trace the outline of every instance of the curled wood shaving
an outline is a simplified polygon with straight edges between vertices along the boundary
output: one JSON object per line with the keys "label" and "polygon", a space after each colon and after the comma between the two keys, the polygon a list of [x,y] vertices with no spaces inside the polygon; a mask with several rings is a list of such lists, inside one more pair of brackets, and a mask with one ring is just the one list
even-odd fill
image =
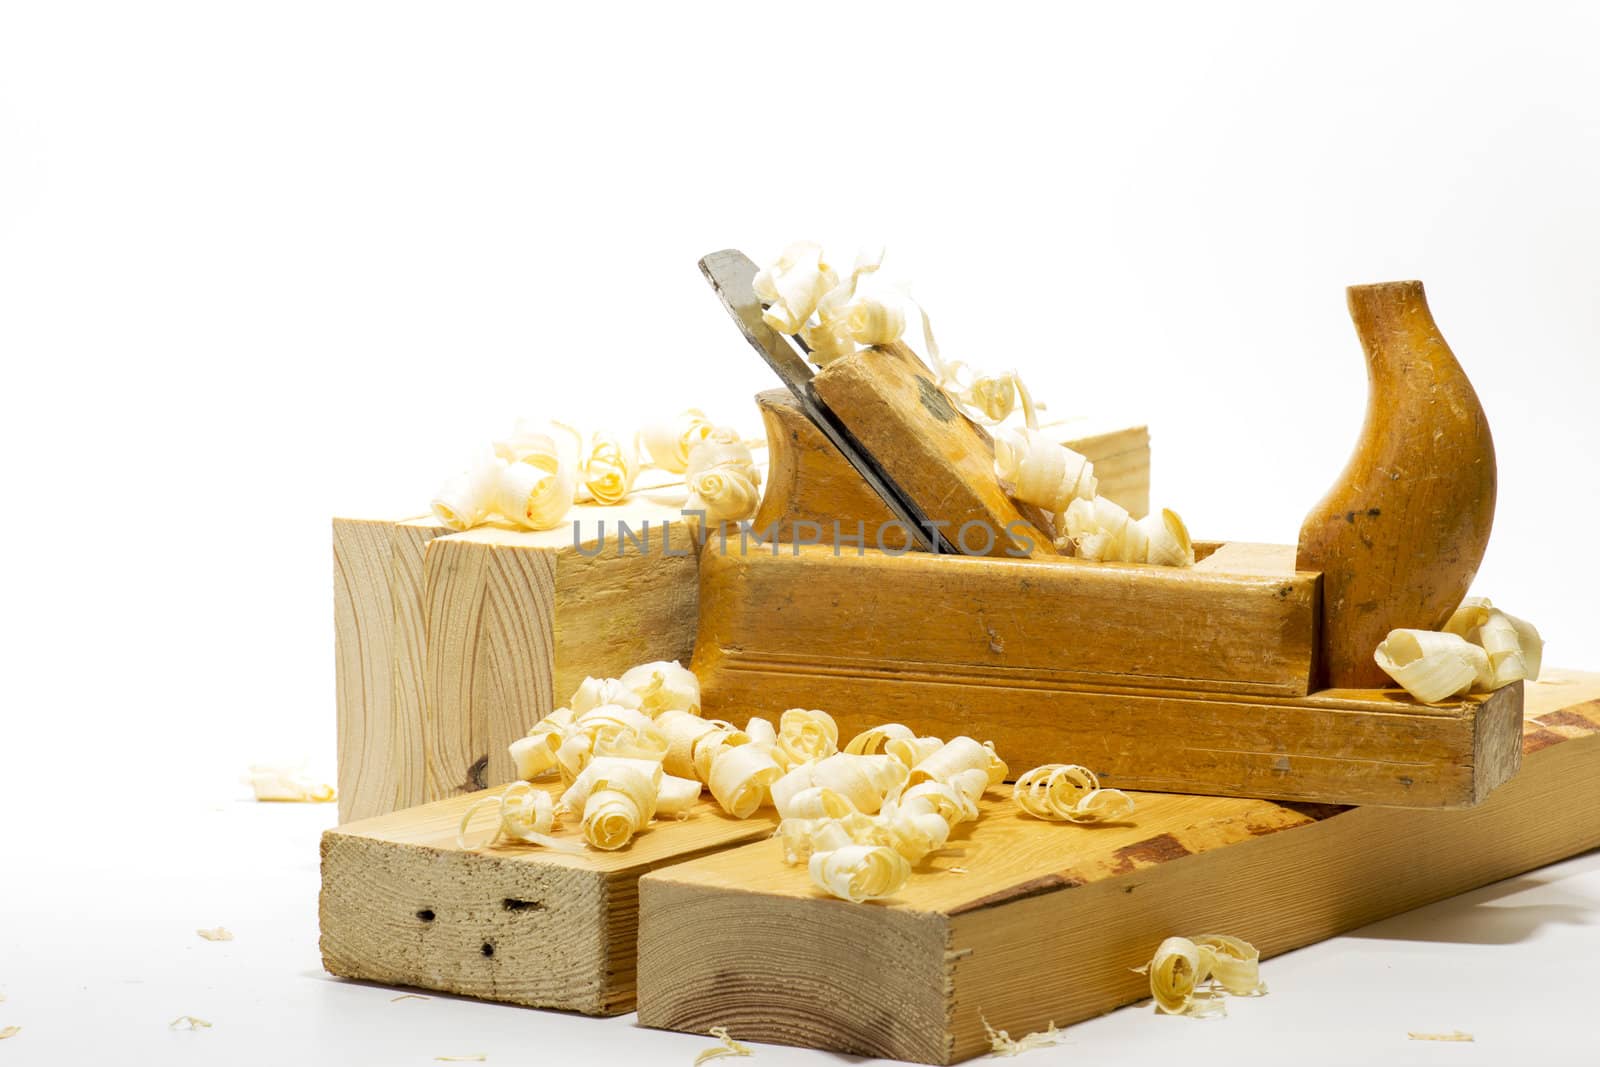
{"label": "curled wood shaving", "polygon": [[1487,652],[1457,634],[1409,629],[1397,629],[1390,632],[1374,653],[1375,661],[1384,671],[1417,700],[1424,703],[1435,703],[1469,691],[1475,687],[1488,687],[1494,677]]}
{"label": "curled wood shaving", "polygon": [[[475,851],[489,846],[503,836],[515,841],[536,844],[558,851],[572,852],[581,851],[581,843],[551,836],[557,815],[547,792],[520,781],[509,785],[498,795],[481,798],[467,807],[458,826],[457,846],[464,851]],[[497,806],[499,818],[495,830],[488,839],[476,845],[468,845],[466,835],[470,822],[478,810],[487,806]]]}
{"label": "curled wood shaving", "polygon": [[483,1053],[470,1054],[457,1056],[445,1055],[433,1057],[436,1062],[487,1062],[487,1054]]}
{"label": "curled wood shaving", "polygon": [[1180,937],[1169,937],[1159,945],[1151,962],[1145,969],[1149,976],[1151,993],[1159,1010],[1171,1014],[1189,1014],[1192,1009],[1196,990],[1206,976],[1198,946],[1188,939]]}
{"label": "curled wood shaving", "polygon": [[183,1015],[169,1022],[169,1029],[195,1031],[212,1028],[212,1022],[188,1015]]}
{"label": "curled wood shaving", "polygon": [[831,715],[824,711],[795,708],[782,712],[778,728],[775,755],[786,769],[805,762],[819,760],[838,752],[838,727]]}
{"label": "curled wood shaving", "polygon": [[255,764],[250,766],[244,781],[250,785],[258,802],[299,802],[320,803],[332,801],[335,797],[335,789],[330,785],[317,782],[305,774],[302,767],[265,764]]}
{"label": "curled wood shaving", "polygon": [[1423,1041],[1454,1042],[1475,1042],[1474,1035],[1456,1030],[1448,1033],[1407,1032],[1408,1040]]}
{"label": "curled wood shaving", "polygon": [[1107,497],[1071,500],[1059,517],[1058,545],[1070,545],[1076,556],[1087,560],[1138,563],[1179,567],[1190,567],[1195,561],[1191,538],[1180,516],[1168,509],[1158,510],[1139,520],[1133,520],[1127,511]]}
{"label": "curled wood shaving", "polygon": [[697,1054],[694,1061],[695,1067],[714,1059],[731,1056],[746,1057],[753,1055],[753,1049],[732,1038],[726,1027],[713,1027],[708,1030],[708,1035],[719,1040],[721,1045],[706,1049]]}
{"label": "curled wood shaving", "polygon": [[658,716],[669,711],[682,711],[695,715],[700,713],[700,686],[696,676],[676,661],[656,661],[631,668],[616,680],[617,684],[637,696],[639,709],[652,716]]}
{"label": "curled wood shaving", "polygon": [[1048,1023],[1046,1031],[1031,1032],[1019,1039],[1012,1039],[1006,1030],[996,1030],[989,1023],[985,1017],[979,1016],[990,1042],[991,1054],[1001,1056],[1014,1056],[1038,1048],[1053,1046],[1060,1040],[1061,1032],[1052,1021]]}
{"label": "curled wood shaving", "polygon": [[886,846],[850,844],[826,852],[815,852],[810,856],[809,869],[812,881],[834,896],[853,902],[859,902],[891,896],[904,886],[910,875],[910,865],[900,852]]}
{"label": "curled wood shaving", "polygon": [[1267,988],[1259,973],[1260,953],[1254,946],[1240,939],[1226,935],[1202,934],[1192,938],[1209,966],[1210,977],[1228,993],[1235,996],[1257,996],[1266,994]]}
{"label": "curled wood shaving", "polygon": [[1133,799],[1118,789],[1101,789],[1096,775],[1087,768],[1069,764],[1047,764],[1032,769],[1019,776],[1013,788],[1013,797],[1018,806],[1028,814],[1040,819],[1084,824],[1117,820],[1131,814],[1135,806]]}
{"label": "curled wood shaving", "polygon": [[1072,501],[1080,499],[1094,500],[1098,485],[1092,463],[1084,456],[1035,430],[1020,428],[995,437],[995,471],[998,478],[1012,486],[1012,495],[1018,499],[1056,513],[1064,511]]}
{"label": "curled wood shaving", "polygon": [[[617,706],[641,711],[643,701],[635,685],[631,685],[620,678],[604,678],[586,677],[574,692],[568,702],[566,708],[557,711],[566,712],[568,725],[574,717],[601,706]],[[638,671],[657,668],[659,664],[648,664],[631,669],[627,674],[632,675]],[[551,718],[547,716],[535,729]],[[679,667],[674,662],[671,667]]]}
{"label": "curled wood shaving", "polygon": [[600,505],[616,505],[625,500],[631,491],[640,467],[637,445],[625,442],[612,433],[603,431],[591,435],[580,463],[580,475],[579,498],[591,500]]}
{"label": "curled wood shaving", "polygon": [[496,480],[492,506],[496,513],[518,526],[535,530],[551,529],[560,523],[574,503],[580,475],[578,453],[582,440],[578,431],[560,422],[543,426],[519,425],[512,438],[495,443],[496,458],[503,463]]}
{"label": "curled wood shaving", "polygon": [[0,1029],[0,1040],[8,1039],[19,1033],[22,1027],[18,1025],[9,1025]]}
{"label": "curled wood shaving", "polygon": [[724,811],[736,818],[748,818],[766,801],[769,788],[784,772],[766,746],[747,743],[723,749],[715,754],[711,762],[708,784],[712,794]]}
{"label": "curled wood shaving", "polygon": [[1498,610],[1487,598],[1467,597],[1444,627],[1445,632],[1457,634],[1484,649],[1490,662],[1491,670],[1488,688],[1497,688],[1518,680],[1537,680],[1541,672],[1543,642],[1536,628],[1531,623]]}
{"label": "curled wood shaving", "polygon": [[683,473],[687,470],[689,456],[694,446],[710,435],[714,426],[700,409],[688,409],[672,418],[647,424],[640,432],[639,437],[654,466],[673,473]]}
{"label": "curled wood shaving", "polygon": [[836,753],[823,759],[794,764],[791,770],[771,785],[772,799],[781,817],[799,813],[785,810],[795,796],[805,791],[820,788],[842,797],[852,808],[869,814],[877,813],[886,797],[899,791],[910,774],[903,763],[887,755],[855,755]]}
{"label": "curled wood shaving", "polygon": [[787,247],[773,264],[758,271],[753,280],[754,293],[767,305],[762,319],[773,329],[786,334],[798,334],[811,318],[824,297],[839,286],[838,273],[825,261],[821,246],[811,242],[796,242]]}
{"label": "curled wood shaving", "polygon": [[197,935],[203,939],[213,942],[222,942],[234,940],[234,935],[226,929],[220,926],[212,929],[196,929]]}
{"label": "curled wood shaving", "polygon": [[995,751],[992,743],[980,743],[970,737],[960,736],[946,743],[915,765],[910,771],[908,784],[914,785],[931,780],[951,784],[961,773],[983,771],[987,786],[998,784],[1005,779],[1008,768]]}
{"label": "curled wood shaving", "polygon": [[[1161,943],[1150,963],[1136,970],[1149,976],[1151,993],[1159,1010],[1164,1013],[1207,1018],[1227,1015],[1222,992],[1245,996],[1261,995],[1267,991],[1259,976],[1259,952],[1247,942],[1225,935],[1201,935],[1197,938],[1169,937]],[[1209,980],[1211,988],[1202,988]]]}
{"label": "curled wood shaving", "polygon": [[685,510],[702,512],[708,524],[737,521],[753,516],[760,501],[761,474],[754,462],[752,452],[735,430],[719,427],[693,448],[689,456],[685,477],[689,492]]}

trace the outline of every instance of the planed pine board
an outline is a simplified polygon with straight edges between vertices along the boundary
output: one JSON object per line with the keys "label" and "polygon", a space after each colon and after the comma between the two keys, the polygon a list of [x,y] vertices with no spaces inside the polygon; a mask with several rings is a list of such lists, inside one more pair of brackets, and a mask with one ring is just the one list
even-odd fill
{"label": "planed pine board", "polygon": [[[656,821],[623,851],[566,854],[529,845],[508,844],[471,852],[458,848],[456,834],[463,812],[491,789],[343,825],[324,833],[321,845],[320,945],[324,967],[334,975],[513,1003],[607,1015],[633,1009],[638,877],[655,867],[771,836],[776,821],[769,809],[743,822],[724,815],[709,798],[703,798],[685,821]],[[486,839],[495,822],[496,809],[487,806],[474,815],[468,843]],[[582,840],[573,825],[556,836]]]}
{"label": "planed pine board", "polygon": [[1005,796],[990,792],[984,817],[953,842],[964,854],[934,858],[892,902],[853,906],[815,891],[804,869],[783,865],[778,842],[760,842],[657,871],[640,880],[639,1015],[642,1025],[700,1033],[721,1024],[739,1038],[934,1063],[957,1062],[988,1050],[982,1020],[1016,1035],[1079,1021],[1148,996],[1146,980],[1133,972],[1168,934],[1220,931],[1246,938],[1269,957],[1600,845],[1600,675],[1552,670],[1526,690],[1522,771],[1482,804],[1463,811],[1284,805],[1258,800],[1142,793],[1129,823],[1097,827],[1042,823],[1018,814]]}

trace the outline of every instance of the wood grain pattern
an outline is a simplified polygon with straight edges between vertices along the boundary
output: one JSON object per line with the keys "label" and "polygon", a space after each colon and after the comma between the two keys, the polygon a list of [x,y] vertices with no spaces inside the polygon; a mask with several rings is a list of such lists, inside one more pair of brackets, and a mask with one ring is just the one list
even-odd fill
{"label": "wood grain pattern", "polygon": [[930,553],[892,554],[820,545],[738,555],[709,551],[702,565],[701,613],[695,667],[708,684],[724,671],[796,672],[811,676],[912,679],[933,685],[977,681],[1008,689],[1119,686],[1286,696],[1304,696],[1310,687],[1318,606],[1318,577],[1314,574],[1246,575],[1056,557],[1045,559],[940,558]]}
{"label": "wood grain pattern", "polygon": [[1053,545],[1004,492],[994,474],[992,443],[986,433],[955,409],[927,369],[907,347],[900,343],[866,349],[833,361],[813,377],[813,389],[868,452],[931,521],[949,524],[942,529],[953,545],[960,529],[970,522],[993,532],[993,547],[982,555],[1003,556],[1020,552],[1033,556],[1056,556]]}
{"label": "wood grain pattern", "polygon": [[[458,535],[428,517],[398,521],[334,519],[335,629],[340,821],[366,818],[508,779],[507,744],[569,695],[587,673],[614,674],[651,659],[687,659],[692,646],[697,599],[695,544],[675,505],[639,498],[618,509],[579,505],[572,514],[581,531],[575,547],[570,525],[538,534],[487,527]],[[618,522],[627,524],[632,539],[619,546]]]}
{"label": "wood grain pattern", "polygon": [[[423,586],[426,626],[423,738],[429,800],[510,781],[514,771],[505,748],[566,699],[586,675],[614,676],[639,663],[660,659],[688,661],[697,613],[694,545],[677,507],[640,502],[618,509],[589,506],[574,509],[573,521],[583,524],[577,537],[569,526],[539,533],[484,527],[430,541],[425,552]],[[624,520],[640,541],[618,539],[617,520]]]}
{"label": "wood grain pattern", "polygon": [[[326,831],[321,844],[322,882],[319,910],[323,967],[335,975],[527,1005],[610,1016],[633,1008],[637,919],[637,878],[654,867],[771,836],[776,821],[766,811],[744,822],[723,815],[709,799],[702,800],[686,821],[657,822],[624,850],[568,855],[525,845],[504,845],[472,853],[456,846],[456,829],[466,808],[488,792],[455,797]],[[476,814],[469,839],[487,838],[497,816],[491,807]],[[581,839],[570,827],[557,836]]]}
{"label": "wood grain pattern", "polygon": [[1307,690],[1316,646],[1316,576],[1292,571],[1288,547],[1224,545],[1190,570],[1072,560],[1002,560],[847,552],[835,558],[830,547],[787,548],[776,554],[722,555],[709,549],[701,565],[701,618],[694,662],[708,716],[774,715],[794,706],[827,708],[848,732],[890,719],[943,738],[963,733],[994,741],[1016,770],[1048,762],[1083,762],[1116,787],[1323,802],[1458,808],[1477,803],[1516,771],[1519,687],[1433,706],[1418,705],[1398,690]]}
{"label": "wood grain pattern", "polygon": [[1496,492],[1496,461],[1487,419],[1471,384],[1433,321],[1421,282],[1411,281],[1350,287],[1348,305],[1368,363],[1369,397],[1365,422],[1352,457],[1331,490],[1306,517],[1299,536],[1298,567],[1324,573],[1323,637],[1328,686],[1380,687],[1391,683],[1374,661],[1374,651],[1393,628],[1440,629],[1466,593],[1482,559],[1492,526]]}
{"label": "wood grain pattern", "polygon": [[[762,392],[756,396],[770,446],[770,469],[760,505],[751,523],[757,531],[775,530],[775,541],[793,542],[795,522],[814,523],[801,529],[808,538],[813,529],[822,531],[822,539],[831,542],[835,522],[843,535],[860,536],[868,547],[879,547],[879,530],[893,516],[838,451],[809,420],[786,389]],[[1100,492],[1139,517],[1148,511],[1150,467],[1149,435],[1145,426],[1110,426],[1083,418],[1043,424],[1042,431],[1091,459],[1100,482]],[[892,527],[883,534],[883,548],[899,549],[906,539]]]}
{"label": "wood grain pattern", "polygon": [[353,811],[379,808],[392,791],[387,761],[365,761],[360,754],[387,747],[390,718],[392,657],[391,642],[393,612],[389,587],[390,536],[393,523],[335,518],[333,528],[338,801],[341,819]]}
{"label": "wood grain pattern", "polygon": [[1136,813],[1125,823],[1092,828],[1032,821],[991,790],[982,820],[957,832],[961,856],[935,857],[891,902],[853,906],[816,892],[803,868],[783,865],[778,842],[761,842],[659,870],[640,880],[639,1015],[642,1025],[700,1033],[721,1024],[739,1038],[934,1063],[954,1063],[988,1050],[982,1019],[1015,1035],[1082,1020],[1148,996],[1147,980],[1133,972],[1169,933],[1223,931],[1247,938],[1268,957],[1600,845],[1600,676],[1555,671],[1527,688],[1524,771],[1480,806],[1465,811],[1283,806],[1259,800],[1140,793]]}

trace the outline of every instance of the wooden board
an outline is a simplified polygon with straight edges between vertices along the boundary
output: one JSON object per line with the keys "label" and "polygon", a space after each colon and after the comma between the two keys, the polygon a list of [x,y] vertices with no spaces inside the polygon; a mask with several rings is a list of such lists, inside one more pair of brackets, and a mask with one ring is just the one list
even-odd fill
{"label": "wooden board", "polygon": [[1116,787],[1321,802],[1456,808],[1477,803],[1516,771],[1521,690],[1515,686],[1434,706],[1418,705],[1398,690],[1325,690],[1305,695],[1315,649],[1316,577],[1277,568],[1292,560],[1292,548],[1222,546],[1192,571],[1072,560],[996,560],[806,548],[728,556],[709,550],[701,564],[701,617],[694,662],[708,716],[774,715],[795,706],[829,709],[847,735],[889,719],[942,738],[965,734],[993,741],[1016,770],[1048,762],[1081,762]]}
{"label": "wooden board", "polygon": [[[696,559],[678,507],[641,498],[619,507],[577,506],[561,527],[538,533],[487,527],[456,534],[427,518],[398,521],[334,519],[336,687],[339,737],[338,778],[341,821],[377,815],[508,780],[511,768],[503,749],[567,697],[586,674],[614,674],[651,659],[688,659],[696,622]],[[619,543],[618,522],[626,523],[636,539]],[[651,523],[647,544],[638,540],[644,522]],[[663,542],[662,521],[670,521],[670,543]]]}
{"label": "wooden board", "polygon": [[1030,556],[1056,555],[1050,538],[1031,528],[1028,520],[1000,485],[994,473],[992,444],[986,432],[957,411],[925,366],[904,344],[863,349],[833,361],[817,373],[811,382],[818,396],[930,521],[947,524],[940,528],[954,545],[958,531],[969,524],[990,531],[991,551],[972,554],[1003,556],[1020,552],[1031,542]]}
{"label": "wooden board", "polygon": [[988,1050],[982,1020],[1017,1035],[1088,1018],[1148,996],[1147,980],[1133,972],[1170,933],[1226,932],[1248,939],[1269,957],[1600,845],[1600,675],[1553,671],[1527,691],[1523,771],[1481,806],[1458,812],[1281,805],[1255,800],[1142,793],[1129,823],[1091,828],[1031,821],[992,791],[983,819],[953,843],[965,853],[933,859],[890,903],[852,906],[814,891],[803,868],[784,866],[778,842],[756,843],[654,872],[640,881],[639,1019],[646,1026],[700,1033],[724,1025],[738,1038],[933,1063],[957,1062]]}
{"label": "wooden board", "polygon": [[[488,792],[449,799],[340,826],[324,834],[321,846],[322,882],[319,910],[323,966],[334,975],[527,1005],[609,1015],[633,1009],[638,877],[657,866],[769,837],[776,823],[769,809],[744,822],[727,817],[706,797],[686,821],[657,821],[625,850],[571,855],[519,844],[466,853],[456,845],[457,826],[466,807]],[[497,816],[492,807],[475,815],[470,840],[486,838]],[[570,828],[557,836],[578,838]]]}

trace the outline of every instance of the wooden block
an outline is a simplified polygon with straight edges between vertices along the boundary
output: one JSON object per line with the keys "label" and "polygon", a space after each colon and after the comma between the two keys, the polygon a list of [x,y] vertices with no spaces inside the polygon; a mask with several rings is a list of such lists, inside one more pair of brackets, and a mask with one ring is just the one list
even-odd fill
{"label": "wooden block", "polygon": [[422,741],[419,599],[422,550],[428,540],[447,530],[429,518],[401,522],[354,519],[334,519],[336,697],[338,740],[338,803],[341,822],[418,804],[424,799]]}
{"label": "wooden block", "polygon": [[[693,544],[677,507],[641,499],[617,508],[577,506],[578,545],[570,524],[537,534],[487,527],[457,535],[428,517],[398,521],[334,519],[336,675],[339,741],[338,776],[340,821],[366,818],[508,780],[507,744],[568,696],[587,673],[612,674],[653,659],[688,659],[695,629],[697,585]],[[619,547],[618,522],[625,523],[634,537]],[[663,552],[663,519],[670,522],[670,556]],[[650,523],[647,545],[638,540],[644,523]]]}
{"label": "wooden block", "polygon": [[991,551],[972,554],[1000,556],[1022,551],[1031,540],[1033,556],[1056,556],[1051,540],[1034,527],[1000,486],[993,469],[993,447],[987,433],[956,410],[928,370],[907,347],[899,343],[866,349],[830,362],[811,381],[818,396],[930,521],[947,523],[942,530],[953,545],[960,529],[971,522],[993,532]]}
{"label": "wooden block", "polygon": [[893,901],[853,906],[814,891],[804,868],[783,865],[779,843],[766,841],[659,870],[640,880],[639,1021],[647,1026],[701,1033],[719,1024],[739,1038],[932,1063],[953,1063],[988,1051],[982,1020],[1016,1035],[1080,1021],[1148,996],[1147,979],[1133,972],[1170,933],[1224,932],[1244,937],[1270,957],[1600,845],[1600,676],[1550,670],[1548,680],[1528,686],[1522,772],[1482,805],[1466,811],[1286,806],[1255,800],[1142,793],[1129,823],[1090,828],[1033,821],[992,792],[984,817],[953,845],[965,854],[932,860]]}
{"label": "wooden block", "polygon": [[[769,811],[743,822],[723,815],[709,799],[703,799],[686,821],[657,822],[624,850],[570,855],[520,844],[467,853],[456,846],[456,829],[467,806],[489,793],[461,796],[341,826],[324,834],[321,846],[320,946],[325,969],[339,976],[527,1005],[607,1015],[630,1011],[634,1002],[638,878],[653,867],[769,837],[776,824]],[[497,814],[487,807],[475,817],[470,838],[486,838]]]}
{"label": "wooden block", "polygon": [[[1068,689],[1114,686],[1301,697],[1309,691],[1319,607],[1319,576],[1291,571],[1269,575],[1086,561],[1073,558],[1004,559],[885,553],[828,544],[722,553],[714,543],[701,564],[702,602],[695,668],[708,685],[730,673],[822,675],[849,687],[881,680],[931,687],[968,684],[1049,694]],[[826,688],[803,707],[876,709],[858,699],[826,701]]]}
{"label": "wooden block", "polygon": [[[551,531],[533,532],[484,527],[432,540],[425,551],[422,583],[426,633],[423,730],[429,800],[512,780],[514,770],[505,748],[566,699],[588,674],[606,678],[648,660],[689,660],[697,614],[695,545],[678,507],[637,502],[624,508],[575,507],[572,520],[583,524],[578,537],[567,523]],[[619,539],[619,518],[641,541]]]}

